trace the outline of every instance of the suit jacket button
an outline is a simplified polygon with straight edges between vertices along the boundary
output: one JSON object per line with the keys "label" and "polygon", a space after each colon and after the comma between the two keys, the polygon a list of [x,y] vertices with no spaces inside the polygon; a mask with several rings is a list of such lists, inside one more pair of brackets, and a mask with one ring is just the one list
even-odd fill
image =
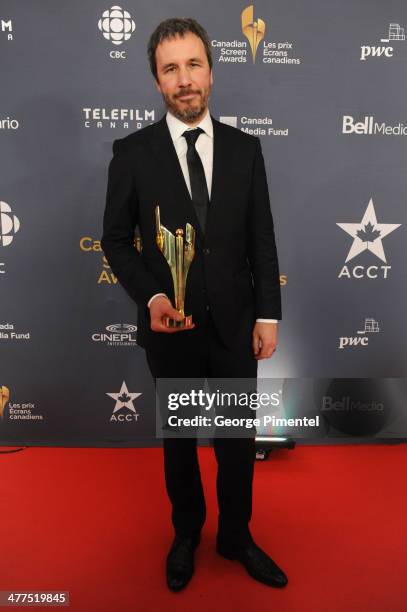
{"label": "suit jacket button", "polygon": [[205,255],[209,255],[210,253],[210,249],[208,248],[204,248],[203,251]]}

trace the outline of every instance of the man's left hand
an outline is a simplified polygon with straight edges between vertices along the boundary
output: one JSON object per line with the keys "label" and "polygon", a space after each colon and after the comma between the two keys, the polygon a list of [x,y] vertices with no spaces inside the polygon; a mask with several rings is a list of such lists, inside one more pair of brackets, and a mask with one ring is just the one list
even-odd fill
{"label": "man's left hand", "polygon": [[253,343],[252,343],[255,359],[259,360],[269,358],[273,355],[277,347],[278,335],[278,324],[269,322],[256,322],[253,331]]}

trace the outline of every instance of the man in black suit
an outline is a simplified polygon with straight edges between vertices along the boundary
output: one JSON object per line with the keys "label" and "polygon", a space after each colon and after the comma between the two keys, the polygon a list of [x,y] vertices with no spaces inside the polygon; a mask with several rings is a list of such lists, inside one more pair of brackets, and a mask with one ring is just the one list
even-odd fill
{"label": "man in black suit", "polygon": [[[204,29],[194,19],[176,18],[162,21],[150,37],[148,52],[151,69],[168,110],[160,121],[113,143],[114,156],[110,164],[102,246],[113,272],[138,306],[138,343],[144,348],[153,378],[256,378],[258,360],[271,357],[277,345],[277,322],[281,317],[279,271],[264,163],[259,139],[217,121],[209,114],[208,101],[213,80],[210,42]],[[248,527],[252,510],[252,485],[255,454],[254,435],[247,437],[214,437],[214,449],[218,464],[217,487],[219,510],[217,550],[225,558],[239,560],[255,579],[272,586],[283,586],[288,582],[285,574],[253,540]],[[193,575],[194,555],[205,519],[206,510],[197,455],[197,439],[174,436],[163,439],[166,488],[171,502],[175,538],[167,558],[167,584],[173,592],[182,589]],[[156,244],[155,208],[158,203],[160,207],[161,222],[172,232],[189,222],[196,230],[195,256],[188,275],[184,311],[193,316],[193,325],[185,328],[167,328],[163,317],[182,318],[174,308],[174,288],[168,264]],[[143,248],[141,253],[134,248],[135,226],[140,230]]]}

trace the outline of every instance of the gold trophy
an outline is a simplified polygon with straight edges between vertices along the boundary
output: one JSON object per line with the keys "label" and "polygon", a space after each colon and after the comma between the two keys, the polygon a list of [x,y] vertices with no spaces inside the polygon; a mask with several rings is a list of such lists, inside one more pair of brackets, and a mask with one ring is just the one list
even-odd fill
{"label": "gold trophy", "polygon": [[185,301],[186,279],[195,254],[195,229],[187,222],[185,230],[185,240],[183,229],[177,229],[175,236],[165,227],[160,223],[160,212],[158,204],[155,209],[156,227],[156,242],[158,247],[164,256],[170,268],[174,286],[175,304],[176,309],[182,315],[183,319],[179,321],[166,317],[163,319],[166,326],[171,328],[178,327],[190,327],[192,324],[192,315],[185,315],[184,309]]}

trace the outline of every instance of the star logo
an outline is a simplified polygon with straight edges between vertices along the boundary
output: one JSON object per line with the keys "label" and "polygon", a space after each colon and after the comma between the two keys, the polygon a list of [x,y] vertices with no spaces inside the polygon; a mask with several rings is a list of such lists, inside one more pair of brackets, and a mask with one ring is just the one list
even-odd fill
{"label": "star logo", "polygon": [[362,219],[360,223],[337,223],[338,226],[354,238],[353,242],[346,258],[346,263],[364,251],[368,250],[381,260],[386,263],[386,258],[383,247],[382,240],[402,224],[390,224],[378,223],[377,220],[372,198],[371,198]]}
{"label": "star logo", "polygon": [[132,411],[133,413],[138,414],[132,402],[143,393],[130,393],[127,388],[125,381],[123,381],[120,391],[117,393],[105,393],[110,397],[116,401],[116,403],[112,414],[125,407]]}

